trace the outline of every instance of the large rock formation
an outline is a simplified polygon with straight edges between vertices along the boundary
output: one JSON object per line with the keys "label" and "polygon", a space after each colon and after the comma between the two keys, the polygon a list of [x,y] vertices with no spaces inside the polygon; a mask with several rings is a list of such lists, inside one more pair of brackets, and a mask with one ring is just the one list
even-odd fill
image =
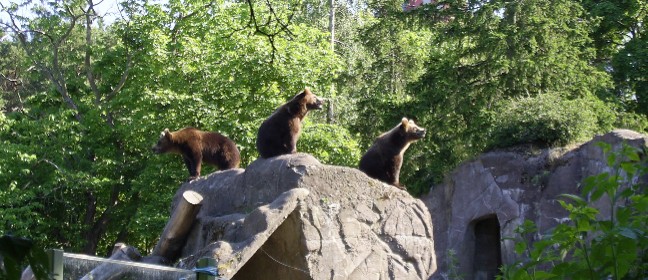
{"label": "large rock formation", "polygon": [[[520,147],[499,151],[489,152],[461,165],[450,174],[444,183],[433,187],[428,195],[423,198],[430,210],[434,224],[435,246],[439,268],[431,279],[453,279],[452,271],[466,279],[491,279],[501,264],[513,263],[517,257],[514,252],[513,241],[500,239],[515,236],[514,230],[526,219],[534,221],[542,234],[562,222],[568,221],[567,212],[557,203],[558,195],[565,193],[579,194],[583,178],[610,171],[604,155],[596,143],[600,141],[610,143],[614,150],[619,150],[624,143],[641,148],[647,147],[648,136],[625,130],[616,130],[605,135],[596,137],[590,142],[569,148],[543,149],[531,149],[527,147]],[[610,205],[605,203],[606,199],[601,199],[595,205],[601,212],[609,217]]]}
{"label": "large rock formation", "polygon": [[198,259],[205,257],[216,258],[221,273],[234,279],[427,279],[436,269],[434,249],[432,219],[424,203],[401,190],[368,177],[357,169],[324,165],[308,154],[296,154],[256,160],[245,170],[239,169],[217,172],[181,186],[174,200],[174,206],[180,202],[182,194],[189,189],[203,196],[202,206],[182,252],[180,266],[184,268],[193,268]]}

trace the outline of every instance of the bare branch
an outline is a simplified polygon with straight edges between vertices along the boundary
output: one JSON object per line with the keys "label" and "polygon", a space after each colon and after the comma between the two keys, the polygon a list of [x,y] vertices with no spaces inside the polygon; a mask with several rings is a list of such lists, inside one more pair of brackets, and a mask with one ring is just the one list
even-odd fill
{"label": "bare branch", "polygon": [[[80,121],[82,120],[82,116],[80,114],[76,104],[68,93],[66,85],[66,81],[61,71],[58,57],[60,45],[69,37],[75,25],[76,21],[80,16],[74,16],[70,8],[66,6],[66,11],[72,18],[71,24],[62,37],[57,40],[52,36],[46,32],[39,30],[23,30],[17,22],[14,14],[7,12],[12,25],[4,24],[16,34],[23,49],[36,65],[41,73],[49,80],[53,83],[56,89],[62,97],[66,105],[75,111],[75,118]],[[32,51],[27,40],[26,33],[33,33],[41,35],[48,39],[52,47],[52,64],[51,68],[36,59],[36,55]]]}
{"label": "bare branch", "polygon": [[95,105],[99,104],[101,96],[97,86],[93,71],[91,65],[91,49],[93,44],[92,39],[92,28],[91,30],[93,20],[91,16],[95,13],[93,7],[94,4],[92,0],[87,0],[88,6],[87,11],[84,11],[86,23],[86,46],[84,64],[85,64],[87,79],[91,89],[95,97]]}
{"label": "bare branch", "polygon": [[116,95],[121,89],[124,85],[128,77],[129,71],[132,65],[132,60],[133,54],[129,53],[127,57],[126,69],[124,71],[117,86],[113,88],[111,92],[108,96],[107,98],[110,99]]}
{"label": "bare branch", "polygon": [[22,82],[18,79],[13,79],[9,77],[8,77],[2,73],[0,73],[0,78],[1,78],[8,81],[8,82],[16,84],[21,84]]}
{"label": "bare branch", "polygon": [[295,36],[294,35],[290,30],[288,26],[294,15],[297,7],[298,6],[294,4],[292,12],[288,18],[288,22],[285,24],[281,21],[281,17],[278,16],[269,0],[266,0],[266,5],[268,6],[271,13],[274,17],[275,19],[275,23],[279,25],[280,27],[278,31],[273,34],[277,35],[281,32],[286,32],[286,33],[291,36]]}
{"label": "bare branch", "polygon": [[197,14],[197,13],[213,6],[214,2],[209,2],[201,7],[201,8],[196,9],[192,12],[186,15],[187,16],[180,15],[171,31],[172,42],[176,42],[176,38],[179,31],[179,28],[184,21],[185,20]]}
{"label": "bare branch", "polygon": [[69,15],[71,19],[70,24],[66,31],[59,39],[57,43],[60,46],[64,41],[68,39],[71,33],[75,27],[76,26],[77,20],[83,16],[83,14],[75,15],[69,6],[65,5],[65,9],[66,11]]}
{"label": "bare branch", "polygon": [[296,12],[298,5],[294,5],[292,10],[287,17],[287,21],[284,23],[281,16],[277,14],[270,0],[265,0],[265,4],[268,8],[270,14],[267,18],[264,23],[260,23],[255,12],[254,5],[251,0],[246,0],[249,8],[250,19],[247,26],[254,29],[254,33],[265,36],[268,40],[272,49],[271,59],[270,63],[273,64],[277,50],[275,43],[276,37],[282,33],[286,34],[290,37],[295,35],[289,30],[289,25]]}

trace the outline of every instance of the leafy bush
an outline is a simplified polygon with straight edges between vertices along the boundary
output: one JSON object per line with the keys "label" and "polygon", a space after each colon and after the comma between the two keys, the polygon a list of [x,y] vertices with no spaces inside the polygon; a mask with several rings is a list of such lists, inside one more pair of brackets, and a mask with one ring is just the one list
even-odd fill
{"label": "leafy bush", "polygon": [[623,112],[618,114],[617,121],[615,125],[616,127],[629,129],[644,133],[648,133],[648,116],[630,112]]}
{"label": "leafy bush", "polygon": [[298,144],[297,151],[309,153],[320,160],[322,163],[343,166],[356,167],[361,156],[359,146],[357,141],[348,130],[340,126],[331,124],[318,124],[310,123],[306,119]]}
{"label": "leafy bush", "polygon": [[584,140],[600,132],[605,132],[611,128],[615,117],[613,111],[603,102],[592,97],[587,97],[568,100],[556,94],[541,94],[536,96],[510,99],[502,102],[493,114],[493,119],[490,147],[506,147],[518,144],[529,143],[545,146],[563,145]]}
{"label": "leafy bush", "polygon": [[[636,181],[648,172],[645,159],[641,160],[637,150],[625,145],[619,153],[608,153],[611,149],[610,144],[601,144],[605,153],[609,154],[607,161],[612,171],[585,178],[582,196],[565,194],[561,196],[573,202],[558,201],[569,213],[569,222],[561,224],[532,244],[522,240],[516,242],[515,249],[518,254],[526,256],[528,260],[502,267],[502,275],[497,279],[645,279],[648,268],[648,208],[648,197],[645,193],[646,185]],[[599,210],[590,205],[601,198],[608,199],[611,206],[608,220],[601,217]],[[538,234],[533,222],[526,221],[516,232],[522,235]]]}

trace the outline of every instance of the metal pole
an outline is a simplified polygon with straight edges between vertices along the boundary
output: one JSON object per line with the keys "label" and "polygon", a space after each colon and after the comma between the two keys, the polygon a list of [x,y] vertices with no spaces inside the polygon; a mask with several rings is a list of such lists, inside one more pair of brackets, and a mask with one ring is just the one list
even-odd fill
{"label": "metal pole", "polygon": [[[335,0],[330,0],[329,29],[331,35],[330,42],[332,54],[333,56],[335,52]],[[333,82],[331,85],[329,97],[327,100],[328,109],[327,107],[327,123],[331,124],[335,122],[334,111],[334,104],[335,86]]]}
{"label": "metal pole", "polygon": [[331,46],[331,50],[334,51],[335,30],[335,11],[334,7],[335,3],[334,1],[336,0],[330,0],[330,5],[329,24],[329,30],[331,34],[331,38],[330,40]]}
{"label": "metal pole", "polygon": [[[196,268],[201,268],[216,267],[217,265],[216,260],[212,258],[203,258],[199,260],[198,260]],[[216,280],[217,278],[216,277],[218,276],[207,275],[209,274],[197,272],[196,275],[196,279],[199,280]]]}
{"label": "metal pole", "polygon": [[49,261],[49,273],[53,280],[63,280],[63,250],[57,249],[51,249],[48,251]]}

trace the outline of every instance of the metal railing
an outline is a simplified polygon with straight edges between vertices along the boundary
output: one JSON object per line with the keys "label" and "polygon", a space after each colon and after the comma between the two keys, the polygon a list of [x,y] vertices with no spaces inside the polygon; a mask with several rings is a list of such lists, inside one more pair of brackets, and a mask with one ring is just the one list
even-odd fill
{"label": "metal railing", "polygon": [[[222,280],[223,278],[217,276],[216,261],[213,259],[206,258],[199,260],[195,269],[191,270],[182,269],[166,266],[135,262],[115,260],[79,254],[67,253],[62,250],[54,249],[49,250],[49,266],[51,279],[58,280],[100,279],[104,277],[109,277],[113,280],[115,276],[126,279],[137,279],[176,280]],[[110,275],[92,275],[92,271],[100,266],[109,267]]]}

